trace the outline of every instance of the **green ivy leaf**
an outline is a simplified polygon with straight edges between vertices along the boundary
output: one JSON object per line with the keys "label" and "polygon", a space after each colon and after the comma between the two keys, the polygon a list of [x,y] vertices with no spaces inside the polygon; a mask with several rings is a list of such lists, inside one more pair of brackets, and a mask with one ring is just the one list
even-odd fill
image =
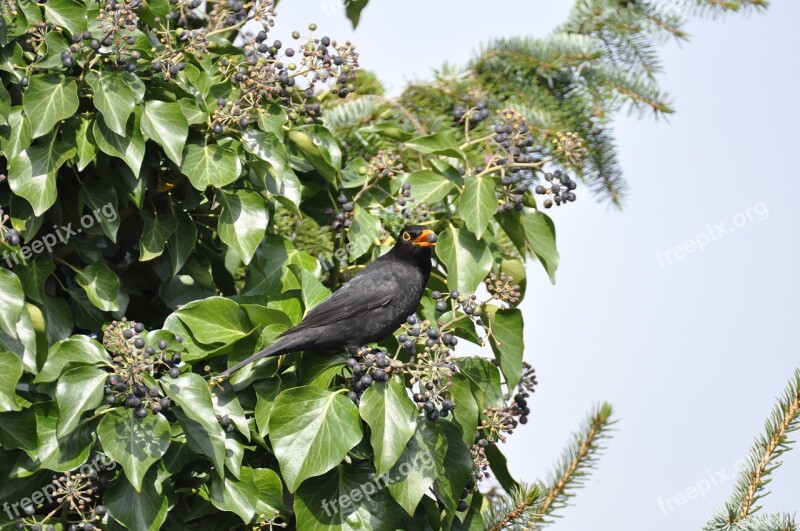
{"label": "green ivy leaf", "polygon": [[398,460],[416,429],[416,420],[419,414],[417,408],[408,396],[404,385],[397,380],[393,379],[385,384],[378,383],[368,388],[364,393],[360,401],[359,410],[361,416],[371,429],[371,442],[374,453],[376,473],[380,476],[389,471]]}
{"label": "green ivy leaf", "polygon": [[215,476],[212,482],[210,502],[219,510],[233,512],[240,516],[245,523],[251,522],[256,515],[271,515],[283,507],[282,494],[282,486],[279,476],[271,469],[255,469],[244,466],[238,479],[231,478],[221,479]]}
{"label": "green ivy leaf", "polygon": [[410,173],[404,183],[411,185],[411,192],[418,205],[425,204],[431,204],[441,200],[449,194],[455,187],[454,183],[440,174],[429,170],[420,170]]}
{"label": "green ivy leaf", "polygon": [[96,341],[84,335],[76,335],[71,338],[60,341],[51,346],[48,352],[47,359],[41,371],[35,378],[34,383],[45,383],[57,380],[66,369],[70,369],[80,366],[93,365],[103,365],[110,362],[110,357],[106,350]]}
{"label": "green ivy leaf", "polygon": [[40,303],[45,303],[45,283],[49,277],[55,270],[55,265],[52,259],[37,259],[15,268],[24,292],[28,298]]}
{"label": "green ivy leaf", "polygon": [[136,95],[134,91],[127,83],[122,74],[114,71],[104,70],[97,71],[92,70],[87,73],[85,80],[93,90],[93,103],[103,116],[104,122],[109,129],[118,135],[125,136],[127,128],[127,122],[135,106]]}
{"label": "green ivy leaf", "polygon": [[103,311],[115,311],[119,309],[119,294],[120,282],[118,276],[107,266],[104,261],[93,263],[76,273],[75,282],[83,288],[92,304],[99,309]]}
{"label": "green ivy leaf", "polygon": [[523,214],[524,231],[527,242],[544,267],[548,274],[552,283],[555,284],[555,274],[558,266],[559,256],[556,245],[555,227],[550,217],[545,214],[530,208],[526,208]]}
{"label": "green ivy leaf", "polygon": [[189,124],[179,104],[159,101],[147,101],[145,105],[141,125],[143,133],[163,147],[167,157],[177,164],[181,164],[183,151],[188,133]]}
{"label": "green ivy leaf", "polygon": [[410,515],[414,514],[420,501],[439,475],[443,474],[444,458],[447,452],[447,440],[438,423],[423,423],[413,434],[398,461],[391,471],[388,476],[392,481],[388,486],[391,495],[403,508]]}
{"label": "green ivy leaf", "polygon": [[457,290],[465,294],[473,293],[490,271],[492,264],[492,254],[487,244],[477,239],[473,233],[467,230],[450,227],[439,234],[436,250],[437,256],[447,268],[447,286],[452,291]]}
{"label": "green ivy leaf", "polygon": [[82,171],[91,163],[95,160],[98,148],[93,136],[92,131],[94,120],[91,116],[83,114],[69,121],[65,130],[64,140],[76,147],[78,160],[77,165],[78,171]]}
{"label": "green ivy leaf", "polygon": [[37,419],[33,409],[23,409],[19,411],[0,413],[0,447],[6,450],[13,449],[20,449],[25,451],[29,455],[35,455],[39,449],[39,438],[37,432]]}
{"label": "green ivy leaf", "polygon": [[393,501],[382,481],[378,481],[370,467],[342,464],[328,473],[303,484],[298,490],[294,498],[294,509],[297,520],[297,528],[306,531],[392,531],[403,528],[402,511]]}
{"label": "green ivy leaf", "polygon": [[13,107],[8,116],[8,125],[0,126],[0,149],[9,161],[21,152],[30,146],[32,135],[32,128],[30,119],[25,114],[22,107]]}
{"label": "green ivy leaf", "polygon": [[34,403],[35,422],[29,424],[35,427],[39,444],[34,452],[30,452],[31,456],[35,456],[35,460],[25,458],[18,460],[17,467],[30,473],[42,469],[63,472],[72,470],[84,463],[89,455],[94,438],[93,429],[89,424],[82,425],[65,437],[58,436],[56,430],[60,414],[55,402]]}
{"label": "green ivy leaf", "polygon": [[506,457],[502,453],[498,445],[494,444],[490,444],[485,449],[485,453],[492,471],[496,479],[507,492],[511,492],[521,487],[513,477],[508,469]]}
{"label": "green ivy leaf", "polygon": [[341,171],[342,165],[342,153],[338,143],[328,130],[322,126],[316,125],[309,125],[291,129],[288,133],[288,138],[291,145],[299,151],[308,162],[329,182],[335,183]]}
{"label": "green ivy leaf", "polygon": [[[32,119],[32,138],[37,138],[50,132],[57,123],[70,117],[76,113],[79,103],[76,80],[72,78],[66,79],[62,76],[48,74],[30,76],[29,85],[23,96],[23,107],[26,115]],[[61,2],[65,2],[70,0],[56,0]]]}
{"label": "green ivy leaf", "polygon": [[288,121],[288,117],[283,107],[276,104],[270,104],[260,108],[259,109],[258,127],[265,132],[274,134],[278,138],[283,138],[284,132],[283,127]]}
{"label": "green ivy leaf", "polygon": [[112,517],[129,531],[158,531],[166,519],[169,508],[169,501],[167,497],[156,491],[153,481],[144,481],[143,488],[139,493],[128,481],[119,480],[103,495],[103,502]]}
{"label": "green ivy leaf", "polygon": [[358,26],[362,10],[367,6],[368,0],[351,0],[345,3],[346,14],[348,18],[351,22],[354,30]]}
{"label": "green ivy leaf", "polygon": [[264,199],[256,192],[240,189],[231,191],[224,191],[218,195],[222,207],[217,226],[219,236],[222,241],[236,250],[245,265],[249,264],[265,234],[269,219],[267,208]]}
{"label": "green ivy leaf", "polygon": [[25,296],[19,278],[13,273],[5,268],[0,268],[0,329],[12,338],[17,339],[16,325],[23,310],[25,301]]}
{"label": "green ivy leaf", "polygon": [[0,125],[6,125],[8,122],[11,106],[11,99],[10,95],[2,84],[0,84]]}
{"label": "green ivy leaf", "polygon": [[448,156],[466,160],[464,153],[460,149],[458,142],[455,136],[452,132],[448,131],[421,137],[414,138],[405,142],[406,147],[423,154],[428,154]]}
{"label": "green ivy leaf", "polygon": [[[93,212],[97,214],[95,218],[99,218],[99,223],[103,232],[111,241],[116,243],[116,238],[121,222],[120,216],[118,214],[118,197],[116,188],[108,181],[94,181],[91,186],[81,187],[81,197]],[[110,205],[113,215],[106,216],[106,211]]]}
{"label": "green ivy leaf", "polygon": [[319,280],[315,275],[306,269],[296,265],[291,265],[290,268],[295,274],[300,282],[302,299],[306,313],[307,313],[328,297],[331,293]]}
{"label": "green ivy leaf", "polygon": [[497,367],[487,359],[478,357],[464,357],[456,359],[456,364],[459,368],[461,373],[465,376],[470,383],[473,395],[478,403],[480,410],[490,407],[499,407],[503,402],[503,397],[500,382],[500,376]]}
{"label": "green ivy leaf", "polygon": [[0,352],[0,412],[19,411],[20,408],[16,398],[16,386],[23,372],[23,366],[22,361],[16,354],[9,352]]}
{"label": "green ivy leaf", "polygon": [[450,389],[453,401],[457,406],[453,411],[454,418],[461,428],[463,439],[466,445],[472,445],[475,439],[474,434],[478,426],[480,412],[469,381],[465,375],[461,374],[454,374]]}
{"label": "green ivy leaf", "polygon": [[128,121],[125,135],[118,135],[106,125],[102,116],[97,117],[92,128],[92,134],[96,144],[101,151],[109,155],[123,160],[130,169],[134,176],[138,178],[144,157],[145,151],[145,141],[141,133],[139,112],[134,112],[134,119]]}
{"label": "green ivy leaf", "polygon": [[56,388],[56,399],[60,413],[57,426],[57,436],[61,438],[73,432],[78,425],[82,414],[99,406],[103,401],[103,391],[108,374],[100,369],[89,366],[81,366],[69,370],[59,378]]}
{"label": "green ivy leaf", "polygon": [[306,386],[302,386],[281,392],[277,399],[269,421],[270,437],[283,477],[290,492],[295,492],[304,480],[327,472],[342,462],[349,451],[361,440],[362,432],[358,411],[353,402],[341,394]]}
{"label": "green ivy leaf", "polygon": [[30,204],[36,216],[40,216],[54,204],[57,196],[56,179],[58,169],[75,154],[76,149],[65,142],[52,141],[43,145],[32,146],[19,153],[9,161],[9,173],[8,178],[10,187],[15,194],[26,199]]}
{"label": "green ivy leaf", "polygon": [[97,434],[106,454],[122,466],[126,477],[137,492],[141,492],[145,474],[151,465],[163,457],[166,453],[170,444],[170,424],[163,415],[149,415],[142,419],[135,418],[132,409],[118,408],[104,416],[97,428]]}
{"label": "green ivy leaf", "polygon": [[176,230],[178,226],[177,218],[171,213],[156,215],[149,211],[141,210],[140,215],[144,221],[144,225],[139,243],[140,253],[140,260],[142,262],[154,259],[162,254],[167,241]]}
{"label": "green ivy leaf", "polygon": [[210,345],[217,343],[230,344],[248,335],[253,327],[248,321],[246,315],[236,302],[222,297],[211,297],[206,299],[189,303],[178,309],[175,313],[180,320],[189,328],[193,335],[199,342]]}
{"label": "green ivy leaf", "polygon": [[282,389],[283,381],[280,377],[272,377],[267,379],[255,382],[253,386],[257,399],[256,405],[254,413],[259,436],[266,437],[269,433],[269,421],[275,404],[275,400]]}
{"label": "green ivy leaf", "polygon": [[359,204],[356,204],[351,225],[348,234],[349,243],[347,247],[349,261],[353,262],[368,252],[371,247],[373,242],[380,236],[381,226],[380,220]]}
{"label": "green ivy leaf", "polygon": [[58,26],[64,27],[72,34],[81,33],[87,29],[87,11],[86,7],[83,3],[76,0],[51,0],[44,4],[46,18],[51,22]]}
{"label": "green ivy leaf", "polygon": [[447,451],[444,458],[441,474],[437,475],[433,489],[438,499],[442,501],[448,511],[450,522],[456,513],[456,508],[462,492],[473,473],[474,466],[468,446],[463,442],[460,430],[454,422],[440,422],[439,424],[447,440]]}
{"label": "green ivy leaf", "polygon": [[203,191],[210,186],[220,188],[235,181],[241,172],[241,161],[234,151],[215,144],[199,145],[201,144],[186,144],[183,153],[183,158],[181,164],[181,172],[188,176],[189,180],[196,189]]}
{"label": "green ivy leaf", "polygon": [[467,179],[462,193],[459,198],[458,207],[460,214],[466,225],[475,235],[479,239],[481,239],[490,219],[498,211],[498,201],[495,192],[494,180],[490,177],[473,177]]}
{"label": "green ivy leaf", "polygon": [[493,351],[510,390],[516,387],[519,383],[521,378],[524,347],[523,334],[523,319],[522,312],[518,309],[503,309],[489,315],[492,331],[490,341]]}
{"label": "green ivy leaf", "polygon": [[177,275],[184,265],[193,251],[197,242],[197,229],[190,215],[184,212],[176,212],[176,216],[178,224],[176,231],[170,237],[167,245],[171,259],[173,275]]}

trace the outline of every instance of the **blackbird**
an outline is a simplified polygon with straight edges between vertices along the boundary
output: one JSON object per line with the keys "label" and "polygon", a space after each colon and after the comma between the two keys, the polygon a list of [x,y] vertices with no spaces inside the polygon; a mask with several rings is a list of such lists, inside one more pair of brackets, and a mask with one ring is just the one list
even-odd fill
{"label": "blackbird", "polygon": [[431,271],[432,248],[436,241],[436,234],[426,226],[412,224],[401,231],[393,248],[357,274],[347,283],[310,311],[300,323],[282,334],[276,343],[238,363],[221,374],[223,378],[247,365],[265,357],[301,351],[355,350],[368,343],[382,339],[396,330],[418,307]]}

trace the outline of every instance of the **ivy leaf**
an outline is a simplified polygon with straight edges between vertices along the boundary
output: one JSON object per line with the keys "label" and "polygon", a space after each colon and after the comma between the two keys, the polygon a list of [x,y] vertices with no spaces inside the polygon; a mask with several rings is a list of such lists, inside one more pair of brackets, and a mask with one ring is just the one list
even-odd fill
{"label": "ivy leaf", "polygon": [[113,131],[106,125],[102,116],[97,117],[92,128],[92,135],[99,149],[110,156],[122,159],[130,169],[134,176],[139,176],[145,152],[145,141],[140,130],[140,118],[138,112],[134,112],[134,119],[128,121],[125,135],[119,135]]}
{"label": "ivy leaf", "polygon": [[[55,271],[55,265],[52,259],[37,259],[15,268],[24,292],[28,298],[40,303],[45,303],[45,284],[50,275]],[[6,290],[0,290],[2,293]]]}
{"label": "ivy leaf", "polygon": [[103,495],[103,504],[108,510],[110,515],[126,529],[130,531],[158,531],[166,519],[169,508],[169,499],[161,493],[157,492],[153,481],[144,481],[143,488],[140,493],[127,481],[122,480],[117,482]]}
{"label": "ivy leaf", "polygon": [[524,347],[523,336],[523,317],[520,309],[503,309],[491,314],[490,320],[492,332],[490,339],[491,346],[510,391],[519,384],[521,378]]}
{"label": "ivy leaf", "polygon": [[45,383],[57,380],[64,370],[87,365],[102,365],[110,362],[110,357],[106,350],[96,341],[84,335],[76,335],[71,338],[60,341],[51,346],[48,352],[47,359],[41,371],[34,379],[34,383]]}
{"label": "ivy leaf", "polygon": [[29,147],[16,155],[9,162],[9,171],[8,178],[10,187],[15,194],[27,200],[30,204],[36,216],[40,216],[54,204],[57,196],[56,179],[58,169],[76,153],[75,147],[63,142],[53,140],[46,144]]}
{"label": "ivy leaf", "polygon": [[555,227],[550,217],[545,214],[533,209],[526,208],[522,217],[523,219],[525,236],[528,243],[536,256],[538,257],[548,274],[552,283],[555,284],[555,274],[558,266],[559,256],[556,245]]}
{"label": "ivy leaf", "polygon": [[[118,197],[116,188],[109,181],[103,181],[99,182],[95,181],[92,186],[82,187],[81,192],[81,197],[93,212],[103,214],[96,216],[104,233],[111,241],[116,243],[116,236],[121,223],[117,205]],[[105,216],[106,210],[109,206],[112,210],[113,216]]]}
{"label": "ivy leaf", "polygon": [[269,422],[274,406],[275,400],[282,389],[283,381],[280,377],[272,377],[265,380],[260,380],[254,383],[253,387],[257,398],[256,406],[254,413],[258,430],[258,434],[263,438],[269,434]]}
{"label": "ivy leaf", "polygon": [[420,501],[439,475],[443,473],[444,458],[447,452],[447,440],[438,423],[423,423],[413,434],[398,461],[389,474],[392,481],[388,486],[391,495],[403,508],[410,515],[414,514]]}
{"label": "ivy leaf", "polygon": [[405,142],[406,147],[423,154],[432,154],[453,157],[465,160],[465,155],[461,150],[454,134],[448,131],[426,136],[414,138]]}
{"label": "ivy leaf", "polygon": [[189,124],[179,104],[159,101],[147,101],[144,107],[145,108],[141,123],[143,133],[163,147],[167,157],[180,166],[182,159],[182,154],[188,133]]}
{"label": "ivy leaf", "polygon": [[119,308],[119,300],[118,302],[120,282],[118,276],[102,261],[93,263],[76,273],[75,282],[82,287],[93,305],[103,311],[117,311]]}
{"label": "ivy leaf", "polygon": [[56,388],[56,399],[60,413],[57,426],[57,436],[61,438],[73,432],[77,426],[83,413],[99,406],[103,400],[103,391],[108,373],[97,368],[88,366],[81,366],[68,371],[59,378]]}
{"label": "ivy leaf", "polygon": [[301,284],[301,294],[306,314],[330,295],[330,291],[323,285],[315,275],[306,269],[296,265],[289,265],[290,269],[294,272]]}
{"label": "ivy leaf", "polygon": [[242,189],[230,191],[224,191],[218,195],[222,208],[217,227],[219,236],[222,241],[236,250],[245,265],[249,264],[256,250],[264,237],[269,220],[266,204],[261,195],[255,192]]}
{"label": "ivy leaf", "polygon": [[240,516],[245,523],[251,522],[256,515],[271,515],[283,507],[282,494],[282,484],[277,474],[272,469],[254,469],[244,465],[238,479],[231,478],[221,479],[216,477],[212,480],[210,501],[219,510],[233,512]]}
{"label": "ivy leaf", "polygon": [[25,296],[19,278],[9,270],[5,268],[0,268],[0,329],[12,338],[17,339],[16,325],[23,310],[25,301]]}
{"label": "ivy leaf", "polygon": [[0,445],[4,450],[13,449],[19,449],[23,450],[30,455],[35,455],[39,449],[39,440],[37,432],[37,419],[33,409],[23,409],[19,411],[0,413]]}
{"label": "ivy leaf", "polygon": [[365,208],[356,203],[352,222],[348,235],[349,243],[347,247],[349,261],[353,262],[358,258],[368,252],[376,238],[380,237],[381,223],[379,219]]}
{"label": "ivy leaf", "polygon": [[93,90],[93,103],[102,115],[105,123],[112,132],[125,137],[127,121],[133,111],[135,104],[136,95],[132,88],[127,84],[125,79],[120,73],[107,70],[92,70],[87,73],[85,80]]}
{"label": "ivy leaf", "polygon": [[459,198],[458,207],[460,214],[466,225],[475,235],[479,239],[481,239],[490,219],[498,211],[498,202],[495,192],[494,180],[489,177],[473,177],[467,179],[462,193]]}
{"label": "ivy leaf", "polygon": [[144,221],[144,225],[139,243],[140,253],[140,261],[144,262],[156,258],[162,254],[167,241],[176,230],[178,226],[177,218],[171,213],[156,215],[149,211],[141,210],[140,215]]}
{"label": "ivy leaf", "polygon": [[351,22],[354,30],[358,26],[362,10],[367,6],[368,0],[351,0],[345,3],[346,14],[348,18]]}
{"label": "ivy leaf", "polygon": [[246,336],[253,328],[248,321],[246,315],[236,302],[222,297],[211,297],[206,299],[192,302],[178,309],[175,313],[180,320],[190,329],[194,338],[201,343],[210,345],[217,343],[230,344]]}
{"label": "ivy leaf", "polygon": [[[197,424],[203,432],[198,435],[210,443],[212,451],[210,457],[215,466],[220,477],[224,477],[224,466],[226,452],[225,443],[225,433],[216,418],[208,383],[198,374],[190,373],[184,373],[176,379],[162,377],[161,384],[168,397],[180,407],[182,414]],[[191,427],[184,423],[185,427]]]}
{"label": "ivy leaf", "polygon": [[170,424],[163,415],[149,415],[142,419],[135,418],[132,409],[119,408],[104,416],[97,428],[97,434],[106,454],[122,466],[126,476],[136,491],[141,493],[145,474],[151,465],[163,457],[166,453],[170,444]]}
{"label": "ivy leaf", "polygon": [[188,176],[189,180],[196,189],[203,191],[210,186],[220,188],[231,183],[236,180],[241,172],[241,161],[234,151],[215,144],[202,145],[198,144],[187,144],[183,151],[183,158],[181,162],[181,172]]}
{"label": "ivy leaf", "polygon": [[456,513],[456,508],[462,492],[473,473],[473,463],[468,446],[463,442],[460,430],[454,422],[441,422],[439,424],[447,440],[447,451],[444,458],[441,475],[440,473],[434,482],[434,492],[446,507],[451,519]]}
{"label": "ivy leaf", "polygon": [[98,149],[92,134],[92,130],[94,119],[90,116],[81,114],[80,116],[69,121],[65,130],[65,141],[76,147],[78,160],[77,165],[78,171],[82,171],[91,163],[95,160]]}
{"label": "ivy leaf", "polygon": [[0,412],[19,411],[20,408],[16,398],[16,386],[23,371],[23,366],[22,361],[16,354],[9,352],[0,352]]}
{"label": "ivy leaf", "polygon": [[297,528],[306,531],[362,531],[367,530],[386,531],[403,529],[402,512],[392,499],[381,480],[377,480],[371,467],[342,464],[332,471],[301,486],[294,497],[294,509],[297,520]]}
{"label": "ivy leaf", "polygon": [[354,403],[341,394],[306,386],[284,390],[277,398],[269,421],[270,437],[283,477],[290,492],[295,492],[304,480],[327,472],[342,462],[347,454],[363,437],[358,411]]}
{"label": "ivy leaf", "polygon": [[436,251],[438,257],[447,268],[447,286],[452,291],[457,290],[465,294],[473,293],[489,272],[492,265],[492,254],[487,244],[477,239],[473,233],[467,230],[449,227],[439,235]]}
{"label": "ivy leaf", "polygon": [[11,107],[11,99],[10,95],[3,85],[0,83],[0,125],[7,125]]}
{"label": "ivy leaf", "polygon": [[86,462],[94,439],[93,428],[86,423],[65,437],[57,436],[57,425],[60,419],[60,414],[55,402],[34,403],[35,422],[29,424],[35,427],[39,443],[34,454],[36,460],[23,459],[18,462],[18,466],[29,471],[44,469],[60,472],[72,470]]}
{"label": "ivy leaf", "polygon": [[338,177],[342,167],[342,153],[337,141],[326,128],[318,125],[311,125],[291,129],[288,133],[290,144],[300,152],[303,156],[327,181],[334,183]]}
{"label": "ivy leaf", "polygon": [[47,19],[57,25],[65,28],[72,34],[81,33],[87,29],[87,12],[86,7],[83,3],[76,0],[51,0],[43,5]]}
{"label": "ivy leaf", "polygon": [[453,411],[453,415],[457,424],[461,427],[462,435],[465,444],[472,445],[475,440],[474,434],[479,424],[479,411],[478,404],[475,398],[468,378],[462,374],[454,374],[450,389],[453,401],[457,406]]}
{"label": "ivy leaf", "polygon": [[364,393],[360,401],[359,410],[361,416],[371,429],[371,444],[374,451],[376,472],[380,476],[388,472],[401,456],[409,440],[416,430],[417,408],[406,393],[406,387],[397,380],[393,379],[384,385],[379,383],[368,388]]}
{"label": "ivy leaf", "polygon": [[177,275],[185,264],[195,247],[197,240],[197,229],[192,219],[188,213],[178,211],[176,214],[178,225],[176,230],[170,237],[168,243],[168,248],[172,265],[173,275]]}
{"label": "ivy leaf", "polygon": [[283,127],[288,122],[288,115],[282,107],[276,104],[269,104],[259,109],[258,126],[262,131],[273,134],[278,138],[282,138],[284,134]]}
{"label": "ivy leaf", "polygon": [[431,204],[441,200],[449,194],[455,187],[454,183],[440,174],[429,170],[420,170],[410,173],[404,183],[411,185],[411,193],[418,204]]}
{"label": "ivy leaf", "polygon": [[408,132],[405,127],[398,122],[394,121],[389,122],[384,122],[374,123],[366,127],[359,128],[359,133],[366,136],[367,135],[376,134],[401,142],[407,141],[413,137],[413,134]]}
{"label": "ivy leaf", "polygon": [[478,403],[480,410],[490,407],[499,407],[503,401],[503,397],[500,384],[500,376],[497,367],[487,359],[478,357],[464,357],[456,359],[456,364],[459,368],[461,373],[465,376],[470,383],[473,395]]}
{"label": "ivy leaf", "polygon": [[62,76],[48,74],[31,76],[27,90],[23,93],[23,107],[26,115],[31,118],[32,138],[37,138],[50,132],[57,123],[70,117],[76,113],[79,103],[76,80],[72,78],[66,79]]}
{"label": "ivy leaf", "polygon": [[32,131],[31,121],[24,113],[22,107],[12,108],[8,116],[8,124],[4,126],[0,126],[0,149],[9,161],[18,154],[30,146]]}

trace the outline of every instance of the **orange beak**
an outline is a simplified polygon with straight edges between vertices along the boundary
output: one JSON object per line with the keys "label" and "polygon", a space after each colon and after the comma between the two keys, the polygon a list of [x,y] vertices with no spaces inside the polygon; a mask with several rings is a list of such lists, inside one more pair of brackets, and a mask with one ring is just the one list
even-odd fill
{"label": "orange beak", "polygon": [[435,232],[429,229],[425,229],[419,236],[413,240],[412,244],[424,247],[428,247],[435,246],[437,237]]}

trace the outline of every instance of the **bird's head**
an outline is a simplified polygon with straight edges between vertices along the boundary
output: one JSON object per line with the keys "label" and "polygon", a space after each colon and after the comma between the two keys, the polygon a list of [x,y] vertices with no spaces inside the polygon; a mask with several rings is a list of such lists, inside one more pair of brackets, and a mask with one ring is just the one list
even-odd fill
{"label": "bird's head", "polygon": [[402,229],[398,235],[394,249],[395,254],[411,257],[417,257],[430,260],[432,247],[435,246],[438,237],[434,231],[423,225],[410,225]]}

